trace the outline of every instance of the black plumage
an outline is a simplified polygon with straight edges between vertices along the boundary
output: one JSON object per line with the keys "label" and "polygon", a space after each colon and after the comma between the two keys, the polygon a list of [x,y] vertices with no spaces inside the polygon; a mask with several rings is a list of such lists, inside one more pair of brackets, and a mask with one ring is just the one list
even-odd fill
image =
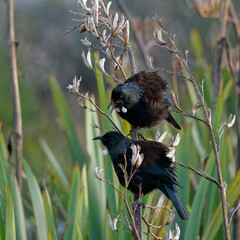
{"label": "black plumage", "polygon": [[[179,215],[182,219],[187,220],[188,218],[187,214],[179,198],[176,193],[176,185],[180,186],[176,179],[176,171],[172,159],[167,156],[167,154],[169,151],[168,147],[161,143],[153,141],[134,141],[117,132],[111,131],[102,136],[94,138],[94,140],[101,140],[104,145],[108,148],[111,159],[116,173],[121,184],[121,185],[125,186],[125,182],[123,170],[121,169],[120,164],[124,166],[125,164],[124,153],[126,150],[127,170],[126,168],[128,176],[130,176],[132,165],[131,161],[133,152],[131,148],[132,144],[137,145],[141,147],[140,153],[144,153],[144,158],[141,164],[137,169],[134,175],[129,184],[128,188],[135,196],[139,196],[139,189],[141,185],[141,191],[143,195],[148,193],[155,189],[159,189],[171,200]],[[133,170],[137,168],[134,165]]]}
{"label": "black plumage", "polygon": [[169,111],[169,107],[173,105],[166,94],[168,86],[167,82],[160,77],[156,71],[150,72],[141,71],[128,79],[123,83],[119,85],[113,89],[111,97],[111,103],[108,105],[117,111],[122,118],[125,119],[132,125],[136,128],[152,127],[156,125],[161,121],[165,119],[170,123],[177,129],[181,129],[177,122],[173,118]]}

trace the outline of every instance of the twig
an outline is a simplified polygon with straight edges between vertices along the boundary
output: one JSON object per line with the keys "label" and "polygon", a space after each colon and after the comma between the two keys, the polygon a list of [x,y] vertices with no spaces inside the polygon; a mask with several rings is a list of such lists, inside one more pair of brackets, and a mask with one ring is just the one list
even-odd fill
{"label": "twig", "polygon": [[[136,42],[145,61],[146,64],[147,62],[147,55],[144,44],[142,38],[137,30],[135,22],[128,10],[125,4],[122,0],[117,0],[118,4],[120,7],[122,11],[129,20],[131,26],[135,36]],[[142,239],[142,210],[138,205],[134,212],[135,223],[136,225],[138,236],[134,236],[137,238]],[[137,70],[136,69],[134,57],[130,44],[128,43],[126,47],[127,49],[128,54],[131,68],[131,71],[132,75],[136,74]],[[133,140],[138,140],[138,136],[137,132],[132,131],[132,132],[131,136]],[[134,201],[138,200],[138,199],[134,194]],[[132,125],[130,129],[134,130]]]}
{"label": "twig", "polygon": [[[132,230],[132,234],[135,240],[141,240],[142,238],[142,227],[141,230],[140,228],[141,232],[139,232],[139,226],[136,224],[139,224],[139,222],[136,222],[136,211],[133,217],[133,215],[131,209],[129,205],[126,197],[127,195],[127,189],[132,177],[135,172],[134,173],[130,175],[128,180],[127,169],[126,171],[127,167],[126,150],[124,153],[125,165],[122,169],[124,174],[125,184],[124,201],[125,204],[129,215],[131,220]],[[137,212],[139,208],[142,209],[139,206],[137,209]],[[140,219],[140,224],[142,224],[141,220]],[[135,198],[134,199],[135,201]]]}
{"label": "twig", "polygon": [[236,78],[233,70],[231,61],[230,56],[229,45],[227,39],[225,42],[225,46],[227,57],[229,69],[233,78],[235,85],[237,83],[237,79]]}
{"label": "twig", "polygon": [[229,7],[230,13],[232,17],[234,26],[237,34],[238,38],[240,38],[240,22],[234,6],[232,2],[233,1],[230,1],[230,5]]}
{"label": "twig", "polygon": [[229,225],[230,226],[232,219],[234,215],[237,211],[239,208],[240,210],[240,201],[239,199],[237,206],[236,204],[236,208],[235,206],[234,208],[230,210],[229,215],[228,221]]}
{"label": "twig", "polygon": [[[175,44],[174,40],[168,33],[160,21],[155,14],[155,18],[163,29],[170,42],[172,43],[172,46],[177,58],[181,60],[181,64],[183,65],[192,81],[192,83],[199,98],[203,109],[204,114],[206,118],[206,122],[210,133],[212,146],[215,158],[216,165],[217,167],[218,181],[218,185],[220,192],[221,200],[222,204],[223,218],[225,234],[226,240],[230,240],[229,224],[228,223],[227,209],[226,196],[224,184],[222,178],[222,174],[220,164],[219,154],[217,149],[217,145],[214,136],[214,130],[212,126],[211,119],[208,113],[204,100],[204,96],[202,96],[201,92],[189,67],[187,62],[181,55]],[[225,7],[228,7],[227,3]],[[230,0],[225,0],[228,1]]]}
{"label": "twig", "polygon": [[174,72],[161,68],[160,69],[159,67],[155,69],[158,71],[162,71],[172,75],[174,75],[185,78],[186,79],[191,82],[191,79],[185,75],[179,72]]}
{"label": "twig", "polygon": [[220,30],[221,28],[220,38],[226,37],[225,36],[226,32],[226,28],[228,15],[230,0],[224,0],[226,1],[222,1],[221,7],[220,20]]}
{"label": "twig", "polygon": [[165,209],[171,213],[172,212],[174,211],[169,208],[165,206],[157,206],[153,207],[155,206],[145,205],[144,208],[148,208],[154,211],[156,210],[154,209]]}
{"label": "twig", "polygon": [[154,234],[151,229],[151,227],[161,228],[160,229],[163,227],[161,226],[158,227],[148,223],[148,222],[144,216],[142,216],[142,218],[146,225],[147,225],[148,231],[155,239],[159,239],[162,240],[166,238],[159,237]]}
{"label": "twig", "polygon": [[192,171],[196,174],[204,178],[205,178],[210,181],[214,183],[219,187],[220,185],[218,181],[214,178],[210,176],[203,171],[201,170],[197,170],[188,164],[187,166],[177,161],[176,162],[176,163],[183,167],[188,169]]}
{"label": "twig", "polygon": [[121,10],[124,14],[129,20],[130,24],[134,34],[135,39],[141,54],[146,64],[147,62],[147,57],[148,55],[146,49],[147,49],[144,43],[141,35],[137,29],[137,27],[134,19],[130,13],[129,13],[128,9],[125,4],[123,0],[117,0],[117,2]]}
{"label": "twig", "polygon": [[14,126],[13,133],[15,145],[16,165],[16,176],[18,183],[20,191],[21,193],[22,187],[22,176],[21,178],[22,171],[22,146],[23,144],[22,125],[21,109],[20,98],[17,69],[17,43],[15,39],[14,16],[14,4],[13,0],[7,0],[6,3],[7,3],[8,13],[8,19],[9,41],[10,55],[11,75],[13,91],[14,114]]}
{"label": "twig", "polygon": [[174,112],[187,117],[195,119],[202,122],[207,125],[209,124],[204,120],[193,115],[189,113],[185,112],[177,111],[173,109],[171,110],[170,111],[170,112]]}
{"label": "twig", "polygon": [[119,129],[110,116],[103,111],[102,110],[99,106],[98,108],[98,105],[94,102],[90,96],[88,96],[88,97],[78,92],[77,93],[78,95],[83,98],[89,101],[99,112],[108,118],[111,123],[112,123],[114,127],[118,132],[123,134],[121,130]]}
{"label": "twig", "polygon": [[225,236],[227,240],[230,240],[230,236],[229,227],[227,219],[227,212],[226,197],[225,190],[223,185],[222,174],[220,164],[219,154],[218,154],[216,142],[214,136],[214,131],[211,123],[211,119],[209,118],[206,106],[204,100],[203,96],[202,96],[197,84],[188,66],[183,59],[183,63],[187,71],[193,82],[194,87],[202,105],[202,106],[204,113],[205,116],[207,120],[207,124],[210,132],[211,137],[211,141],[214,153],[217,170],[219,184],[219,188],[221,196],[222,205],[223,211],[224,227],[225,231]]}
{"label": "twig", "polygon": [[130,62],[131,70],[132,75],[136,74],[136,68],[134,59],[134,55],[131,48],[130,44],[128,44],[127,47],[127,49],[129,57]]}

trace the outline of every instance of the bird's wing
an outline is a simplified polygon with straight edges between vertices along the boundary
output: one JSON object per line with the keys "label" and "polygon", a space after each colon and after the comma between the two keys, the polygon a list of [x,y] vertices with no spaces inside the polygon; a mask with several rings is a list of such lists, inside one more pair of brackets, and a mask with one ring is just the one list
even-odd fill
{"label": "bird's wing", "polygon": [[171,184],[174,184],[179,186],[180,187],[182,186],[178,183],[173,174],[172,174],[165,168],[159,165],[158,164],[155,168],[149,167],[145,167],[144,170],[145,171],[155,176],[161,181]]}

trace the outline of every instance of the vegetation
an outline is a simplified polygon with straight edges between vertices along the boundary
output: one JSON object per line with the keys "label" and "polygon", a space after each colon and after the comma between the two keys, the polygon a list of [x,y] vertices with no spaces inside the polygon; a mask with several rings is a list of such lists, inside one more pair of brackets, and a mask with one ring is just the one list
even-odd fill
{"label": "vegetation", "polygon": [[[80,95],[79,105],[87,110],[81,113],[81,117],[85,117],[84,134],[78,135],[77,124],[74,120],[65,96],[53,74],[49,76],[49,84],[59,123],[58,137],[64,138],[64,144],[68,152],[64,157],[68,156],[64,161],[60,161],[62,151],[61,146],[56,149],[52,143],[41,137],[36,148],[41,149],[48,160],[49,172],[38,173],[33,161],[40,162],[42,157],[31,159],[31,155],[25,150],[23,156],[23,184],[22,191],[18,184],[15,172],[17,172],[13,158],[15,157],[11,150],[11,144],[3,133],[2,129],[5,123],[1,123],[0,130],[0,204],[0,239],[132,239],[129,222],[128,209],[131,203],[132,196],[121,187],[118,182],[108,155],[103,154],[103,148],[99,142],[92,142],[93,138],[103,134],[102,129],[111,130],[113,121],[116,127],[126,135],[130,129],[129,123],[124,122],[113,113],[109,121],[110,112],[107,108],[112,87],[115,83],[111,80],[117,76],[130,75],[130,68],[121,62],[118,67],[124,67],[116,73],[110,64],[107,72],[105,72],[98,53],[94,53],[94,59],[97,63],[91,68],[95,73],[95,85],[99,92],[95,95],[87,95],[75,92]],[[214,90],[218,87],[212,80],[213,65],[205,56],[203,40],[197,30],[192,30],[190,37],[192,52],[181,58],[172,69],[163,70],[163,75],[167,71],[174,74],[170,83],[170,88],[174,90],[172,97],[177,107],[173,114],[181,124],[182,131],[177,131],[167,124],[161,123],[159,127],[161,134],[164,130],[172,134],[180,134],[181,141],[176,148],[175,160],[182,164],[177,164],[178,172],[178,180],[183,187],[178,194],[190,217],[189,221],[181,221],[178,216],[174,220],[180,227],[180,239],[212,239],[222,239],[225,231],[223,218],[221,197],[218,190],[223,186],[226,195],[228,222],[230,227],[230,235],[233,239],[233,231],[232,216],[238,203],[240,192],[239,184],[240,178],[240,172],[236,167],[238,131],[236,122],[231,128],[234,117],[238,115],[237,99],[239,98],[235,75],[227,65],[222,67],[220,72],[219,90],[214,96]],[[154,239],[153,235],[163,238],[171,239],[171,234],[178,235],[178,228],[172,223],[167,223],[174,218],[168,209],[172,207],[170,202],[161,195],[158,190],[146,196],[141,200],[148,206],[143,211],[143,239]],[[206,121],[210,121],[219,159],[223,182],[219,184],[218,172],[211,132]],[[172,38],[159,19],[155,17],[163,33],[164,41],[172,43],[173,48],[182,43],[171,42]],[[186,80],[191,77],[188,71],[188,60],[192,70],[192,75],[204,99],[204,104],[200,102],[199,96],[191,81]],[[147,129],[142,131],[145,136],[155,139],[155,135],[159,137],[159,132]],[[158,31],[154,35],[159,46],[168,50],[169,45],[163,44]],[[104,170],[96,174],[102,181],[95,177],[96,167]],[[171,142],[172,136],[168,135],[166,143]],[[206,118],[203,110],[205,105],[208,114]],[[170,53],[180,53],[177,48]],[[130,44],[134,46],[134,41],[130,38]],[[80,111],[76,103],[75,111]],[[169,229],[177,231],[169,233]],[[86,62],[90,59],[84,56]],[[123,199],[119,193],[123,192]],[[173,62],[170,56],[169,63]],[[105,114],[99,111],[99,107]],[[151,226],[162,226],[157,228]],[[171,75],[167,75],[169,80]]]}

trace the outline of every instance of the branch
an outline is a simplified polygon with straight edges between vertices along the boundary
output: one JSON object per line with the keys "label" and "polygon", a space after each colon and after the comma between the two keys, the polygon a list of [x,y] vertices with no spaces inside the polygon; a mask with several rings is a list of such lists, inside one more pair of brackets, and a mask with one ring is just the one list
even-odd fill
{"label": "branch", "polygon": [[144,59],[145,63],[147,63],[147,56],[148,54],[146,50],[147,49],[144,43],[141,35],[137,29],[137,27],[135,23],[135,21],[131,14],[129,13],[128,9],[125,4],[123,0],[116,0],[121,10],[124,14],[129,20],[130,24],[134,34],[135,39],[143,59]]}
{"label": "branch", "polygon": [[103,111],[92,99],[89,95],[88,97],[78,92],[76,92],[80,97],[84,99],[89,101],[100,113],[107,117],[114,127],[119,133],[123,134],[121,130],[119,129],[110,116]]}
{"label": "branch", "polygon": [[230,0],[224,0],[226,1],[222,1],[221,7],[220,20],[220,38],[224,38],[226,33],[226,27],[228,18],[228,14],[229,8]]}
{"label": "branch", "polygon": [[232,219],[234,215],[237,211],[239,208],[240,210],[240,200],[239,200],[237,205],[235,206],[237,207],[235,207],[229,211],[229,215],[228,222],[230,226]]}
{"label": "branch", "polygon": [[[226,196],[224,184],[222,178],[222,174],[221,170],[220,163],[219,153],[217,149],[217,145],[214,136],[214,130],[212,126],[211,119],[211,117],[209,116],[207,108],[204,101],[204,96],[202,95],[197,83],[188,65],[187,60],[184,59],[181,55],[175,44],[174,37],[170,36],[169,34],[164,27],[162,23],[158,18],[156,14],[155,13],[155,18],[164,31],[169,40],[172,45],[172,46],[176,59],[181,61],[181,63],[187,72],[191,80],[197,94],[200,100],[206,120],[207,125],[210,133],[211,138],[211,142],[214,153],[216,165],[217,167],[218,181],[218,185],[220,192],[221,199],[222,205],[223,217],[225,233],[226,240],[230,240],[229,223],[228,225],[227,207]],[[227,9],[228,7],[227,2],[225,6]],[[225,0],[228,1],[230,0]]]}
{"label": "branch", "polygon": [[203,171],[201,170],[197,170],[188,164],[187,166],[177,161],[176,162],[176,163],[183,167],[188,169],[192,171],[196,174],[204,178],[205,178],[210,181],[214,183],[219,187],[220,185],[218,181],[214,178],[210,176]]}
{"label": "branch", "polygon": [[14,16],[14,4],[13,0],[8,0],[7,2],[6,0],[8,11],[8,24],[9,38],[10,60],[10,66],[11,76],[13,91],[14,115],[14,128],[12,133],[14,138],[15,145],[16,165],[16,177],[18,182],[20,193],[22,189],[22,180],[21,176],[22,172],[22,146],[23,144],[22,125],[21,109],[20,98],[17,69],[17,43],[15,39]]}

